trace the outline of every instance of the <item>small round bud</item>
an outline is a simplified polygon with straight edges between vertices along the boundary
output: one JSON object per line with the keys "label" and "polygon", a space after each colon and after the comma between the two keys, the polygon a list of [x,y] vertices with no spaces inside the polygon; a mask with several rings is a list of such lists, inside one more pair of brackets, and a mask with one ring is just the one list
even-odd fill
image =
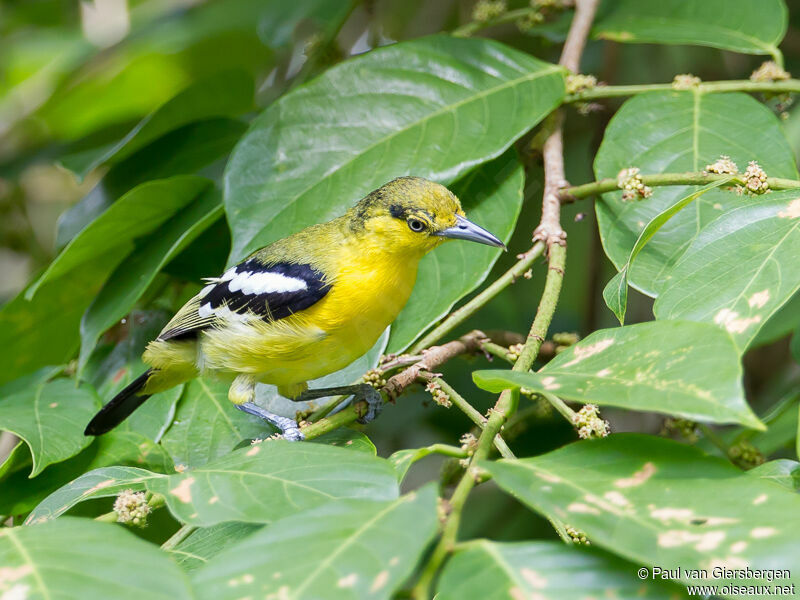
{"label": "small round bud", "polygon": [[691,74],[679,74],[674,77],[672,84],[673,89],[678,90],[687,90],[699,86],[701,79]]}
{"label": "small round bud", "polygon": [[447,393],[442,390],[440,385],[432,380],[426,384],[425,390],[430,393],[434,401],[439,405],[445,408],[451,408],[452,403]]}
{"label": "small round bud", "polygon": [[704,173],[729,174],[734,175],[738,173],[738,167],[735,162],[732,161],[728,155],[721,155],[715,162],[705,166]]}
{"label": "small round bud", "polygon": [[779,66],[773,61],[766,61],[750,75],[750,80],[756,82],[770,82],[791,79],[791,74]]}
{"label": "small round bud", "polygon": [[507,10],[507,6],[505,0],[479,0],[473,9],[472,18],[475,21],[483,23],[493,20],[504,14]]}
{"label": "small round bud", "polygon": [[608,436],[609,432],[609,426],[608,422],[600,418],[598,406],[591,404],[585,404],[573,417],[573,424],[577,430],[580,438],[585,439]]}
{"label": "small round bud", "polygon": [[569,525],[565,525],[565,529],[567,533],[574,543],[580,545],[590,545],[590,543],[586,536],[586,534],[580,530]]}
{"label": "small round bud", "polygon": [[760,167],[756,161],[750,161],[743,175],[746,191],[755,194],[762,194],[769,191],[768,177],[765,171]]}
{"label": "small round bud", "polygon": [[566,77],[565,87],[567,94],[576,94],[592,88],[596,87],[597,83],[596,77],[591,75],[575,74],[571,74]]}
{"label": "small round bud", "polygon": [[623,190],[622,201],[631,201],[652,196],[652,189],[644,184],[641,177],[639,168],[635,167],[630,167],[620,171],[617,176],[617,184],[619,189]]}
{"label": "small round bud", "polygon": [[744,469],[749,469],[764,463],[765,459],[764,455],[748,440],[742,440],[728,449],[728,454],[732,461],[740,467]]}

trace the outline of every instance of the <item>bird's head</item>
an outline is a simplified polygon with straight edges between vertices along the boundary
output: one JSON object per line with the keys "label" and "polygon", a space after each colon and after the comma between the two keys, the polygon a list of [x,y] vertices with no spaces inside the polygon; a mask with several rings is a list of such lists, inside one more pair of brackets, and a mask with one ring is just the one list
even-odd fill
{"label": "bird's head", "polygon": [[506,248],[502,241],[486,230],[467,219],[458,198],[444,186],[419,177],[402,177],[391,181],[371,193],[359,202],[350,213],[351,225],[370,235],[379,237],[382,244],[402,252],[424,254],[449,239],[468,240],[492,246]]}

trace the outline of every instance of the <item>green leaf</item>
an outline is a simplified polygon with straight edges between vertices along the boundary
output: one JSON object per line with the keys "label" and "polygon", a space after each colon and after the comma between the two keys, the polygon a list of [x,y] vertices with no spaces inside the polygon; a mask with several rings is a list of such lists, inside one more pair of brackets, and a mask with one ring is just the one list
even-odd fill
{"label": "green leaf", "polygon": [[244,413],[236,408],[228,399],[229,382],[198,378],[187,383],[172,424],[161,439],[161,443],[172,456],[176,463],[191,467],[199,466],[229,453],[243,439],[268,437],[276,431],[261,419]]}
{"label": "green leaf", "polygon": [[30,448],[33,459],[33,467],[29,477],[35,477],[48,465],[62,461],[78,453],[89,445],[93,439],[83,435],[83,429],[101,404],[94,390],[89,386],[78,387],[72,379],[58,379],[48,383],[41,383],[4,399],[0,401],[0,430],[10,431],[25,441]]}
{"label": "green leaf", "polygon": [[186,571],[192,571],[207,563],[212,558],[228,547],[233,545],[263,528],[263,525],[258,524],[234,522],[226,522],[206,528],[199,528],[169,551],[175,561]]}
{"label": "green leaf", "polygon": [[800,363],[800,323],[793,333],[790,345],[791,354],[796,362]]}
{"label": "green leaf", "polygon": [[800,325],[800,292],[797,293],[774,313],[760,328],[756,336],[752,341],[750,347],[754,348],[774,342],[784,337],[791,335]]}
{"label": "green leaf", "polygon": [[49,266],[42,276],[26,290],[26,298],[31,299],[42,285],[72,272],[99,256],[110,254],[121,260],[134,248],[133,242],[136,238],[153,231],[182,209],[212,183],[208,179],[192,176],[180,176],[173,178],[145,183],[124,196],[104,213],[78,234]]}
{"label": "green leaf", "polygon": [[730,334],[741,353],[746,349],[763,323],[800,289],[800,202],[800,189],[775,192],[724,213],[705,227],[693,241],[684,254],[667,275],[668,285],[655,302],[654,313],[658,319],[684,319],[718,324]]}
{"label": "green leaf", "polygon": [[254,93],[252,77],[246,72],[238,70],[229,70],[216,73],[210,76],[194,82],[142,120],[122,139],[105,147],[94,149],[89,153],[67,156],[62,159],[62,164],[82,177],[95,168],[104,163],[118,163],[167,133],[190,123],[212,118],[236,116],[252,109]]}
{"label": "green leaf", "polygon": [[391,598],[393,593],[412,572],[423,551],[437,530],[436,493],[432,485],[394,500],[381,502],[362,500],[331,502],[272,524],[218,555],[192,573],[192,582],[200,598],[231,600],[272,591],[285,600],[308,598]]}
{"label": "green leaf", "polygon": [[179,521],[200,526],[208,526],[227,521],[267,523],[335,499],[357,499],[392,500],[398,496],[397,482],[390,464],[386,461],[363,452],[355,452],[322,444],[295,443],[273,440],[236,451],[203,466],[168,476],[150,472],[143,469],[123,468],[99,469],[84,475],[52,494],[37,507],[27,520],[55,518],[76,504],[88,499],[113,495],[124,489],[145,489],[165,496],[170,511]]}
{"label": "green leaf", "polygon": [[[1,480],[4,490],[0,497],[0,514],[26,514],[51,494],[88,471],[112,465],[121,466],[126,465],[149,469],[162,473],[174,473],[174,463],[165,449],[140,433],[116,430],[93,440],[90,446],[72,458],[48,467],[34,479],[28,479],[26,472],[18,471]],[[23,448],[24,452],[29,456],[28,448]]]}
{"label": "green leaf", "polygon": [[593,27],[593,37],[620,42],[699,45],[725,49],[750,54],[769,54],[779,60],[781,56],[778,46],[786,31],[788,19],[787,10],[783,0],[763,0],[756,2],[745,0],[662,0],[658,2],[643,2],[635,0],[619,0],[609,4],[613,7]]}
{"label": "green leaf", "polygon": [[499,600],[547,597],[569,600],[606,597],[619,599],[658,598],[665,600],[682,596],[677,586],[661,581],[643,583],[636,575],[636,565],[607,554],[561,543],[544,541],[509,543],[498,543],[485,540],[476,540],[455,554],[446,564],[439,581],[436,600],[461,600],[465,598],[479,598],[483,600]]}
{"label": "green leaf", "polygon": [[422,447],[414,449],[402,449],[395,452],[389,456],[387,460],[393,465],[397,475],[398,483],[402,482],[413,463],[432,454],[433,450],[429,447]]}
{"label": "green leaf", "polygon": [[377,456],[377,449],[370,439],[363,433],[347,427],[342,427],[322,435],[310,441],[312,443],[320,443],[345,448],[356,451],[366,453],[373,456]]}
{"label": "green leaf", "polygon": [[[643,174],[692,171],[699,172],[723,154],[730,156],[743,172],[750,160],[757,160],[771,177],[798,178],[793,155],[779,121],[769,109],[745,94],[702,94],[696,91],[673,91],[641,94],[625,102],[610,122],[595,160],[594,167],[597,178],[615,178],[621,169],[636,166]],[[667,283],[666,275],[700,230],[713,219],[734,207],[751,204],[753,199],[720,190],[712,190],[694,202],[694,210],[681,211],[653,237],[639,254],[628,275],[631,286],[651,296],[657,296]],[[645,225],[662,211],[693,191],[692,186],[661,186],[653,188],[652,197],[636,202],[622,202],[620,192],[607,193],[595,204],[602,243],[606,253],[618,269],[622,268]]]}
{"label": "green leaf", "polygon": [[472,375],[479,387],[496,393],[508,387],[524,387],[537,391],[552,393],[567,400],[677,415],[688,419],[724,423],[740,423],[759,430],[765,428],[746,403],[741,383],[742,373],[738,355],[728,335],[713,326],[689,322],[661,321],[597,331],[560,353],[537,373],[520,373],[509,370],[477,371]]}
{"label": "green leaf", "polygon": [[62,364],[71,359],[78,347],[80,316],[93,299],[102,283],[117,262],[116,256],[96,255],[94,262],[86,264],[66,277],[44,285],[32,300],[26,300],[24,291],[0,309],[0,363],[4,366],[0,373],[0,384],[13,380],[44,366]]}
{"label": "green leaf", "polygon": [[0,528],[0,562],[3,566],[3,577],[0,581],[0,591],[7,599],[54,600],[77,598],[88,600],[114,598],[118,600],[191,600],[194,596],[185,575],[169,558],[154,545],[137,538],[134,534],[116,525],[96,522],[88,519],[66,518],[57,521],[28,527]]}
{"label": "green leaf", "polygon": [[518,137],[536,124],[560,102],[564,93],[563,70],[493,41],[435,36],[383,47],[335,66],[316,79],[286,94],[260,115],[234,151],[225,175],[225,204],[233,234],[232,262],[241,258],[250,251],[307,226],[340,215],[360,197],[401,174],[412,173],[448,184],[476,165],[498,156]]}
{"label": "green leaf", "polygon": [[780,459],[767,462],[752,469],[747,472],[750,475],[769,480],[781,485],[787,489],[794,492],[800,492],[800,465],[797,461],[786,459]]}
{"label": "green leaf", "polygon": [[[84,315],[81,321],[81,348],[78,367],[83,368],[102,333],[127,314],[167,262],[178,254],[223,214],[219,193],[213,188],[208,188],[203,191],[198,190],[195,198],[168,221],[135,246],[132,252],[116,268]],[[123,202],[123,198],[99,218],[102,219]]]}
{"label": "green leaf", "polygon": [[[725,460],[707,456],[695,448],[657,437],[622,433],[602,439],[576,443],[541,456],[512,461],[482,462],[499,486],[538,512],[567,523],[585,532],[591,543],[640,565],[658,566],[663,569],[682,569],[677,579],[687,583],[704,583],[689,579],[686,569],[706,569],[705,582],[713,585],[742,584],[742,580],[712,576],[713,567],[765,569],[793,569],[790,578],[772,582],[787,585],[800,583],[800,575],[796,571],[796,550],[800,526],[786,517],[800,511],[800,496],[764,479],[740,471]],[[748,577],[747,585],[768,584],[763,576]]]}
{"label": "green leaf", "polygon": [[603,291],[603,296],[607,305],[617,317],[621,325],[624,324],[627,302],[628,272],[633,261],[639,253],[655,234],[673,217],[687,205],[709,190],[716,188],[729,182],[732,176],[724,179],[711,183],[682,198],[655,216],[644,228],[637,239],[625,264],[606,286]]}
{"label": "green leaf", "polygon": [[[447,314],[456,302],[479,285],[488,275],[501,253],[499,249],[477,244],[458,242],[446,244],[424,257],[420,263],[414,290],[408,302],[392,325],[389,352],[400,352],[431,325]],[[515,152],[509,151],[496,159],[475,169],[452,186],[452,190],[461,200],[464,209],[469,218],[492,232],[505,242],[509,241],[522,205],[524,181],[524,171]]]}
{"label": "green leaf", "polygon": [[120,162],[112,165],[101,181],[80,201],[66,210],[59,218],[56,239],[56,247],[61,248],[123,195],[141,183],[178,175],[193,174],[227,155],[247,128],[243,122],[231,119],[211,119],[187,125],[164,136]]}

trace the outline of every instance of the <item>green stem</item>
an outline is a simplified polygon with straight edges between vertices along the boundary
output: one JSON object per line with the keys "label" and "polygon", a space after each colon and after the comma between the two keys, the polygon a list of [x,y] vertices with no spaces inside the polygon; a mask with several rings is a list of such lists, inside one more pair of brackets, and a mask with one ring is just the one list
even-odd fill
{"label": "green stem", "polygon": [[521,277],[543,253],[545,246],[543,242],[537,242],[532,248],[523,254],[517,263],[468,302],[450,314],[436,327],[426,335],[421,338],[409,351],[413,355],[432,345],[453,330],[517,279]]}
{"label": "green stem", "polygon": [[484,342],[481,346],[481,350],[491,355],[499,358],[511,364],[515,362],[512,358],[508,348],[492,342]]}
{"label": "green stem", "polygon": [[[698,172],[685,172],[683,173],[669,173],[641,175],[641,179],[644,184],[651,187],[678,185],[703,185],[728,178],[729,175]],[[616,178],[608,178],[589,183],[565,188],[560,191],[561,200],[567,202],[618,190],[620,189]],[[770,189],[777,190],[794,189],[800,187],[800,181],[782,178],[768,178],[767,182]],[[738,176],[731,183],[742,185],[746,183],[742,177]]]}
{"label": "green stem", "polygon": [[[437,384],[449,397],[454,405],[467,415],[474,424],[482,430],[485,426],[487,419],[442,378],[433,376],[430,380]],[[513,459],[514,455],[500,435],[495,435],[494,445],[503,457]]]}
{"label": "green stem", "polygon": [[436,443],[425,448],[428,452],[456,458],[466,458],[468,455],[466,451],[462,448],[446,444]]}
{"label": "green stem", "polygon": [[721,437],[716,434],[710,427],[702,423],[697,423],[697,427],[711,443],[719,449],[722,454],[727,460],[731,460],[729,452],[730,448]]}
{"label": "green stem", "polygon": [[[734,80],[703,82],[691,89],[697,89],[702,93],[736,92],[793,93],[800,93],[800,79],[788,79],[786,80],[761,82],[748,80]],[[606,98],[630,96],[653,91],[677,91],[671,83],[659,84],[626,85],[616,86],[597,86],[577,93],[566,95],[565,103],[582,102]]]}
{"label": "green stem", "polygon": [[574,418],[576,414],[565,402],[558,397],[547,392],[537,392],[549,402],[573,427],[575,423]]}
{"label": "green stem", "polygon": [[[427,600],[431,597],[430,588],[440,567],[455,545],[463,509],[469,494],[475,484],[476,473],[473,467],[477,462],[487,458],[495,438],[508,418],[516,411],[520,392],[506,389],[501,394],[490,414],[478,440],[478,445],[467,470],[460,480],[450,500],[451,510],[440,539],[418,581],[414,589],[414,597]],[[524,346],[512,370],[527,372],[535,360],[553,317],[561,290],[566,259],[566,247],[554,243],[550,248],[548,272],[543,293],[533,322]]]}
{"label": "green stem", "polygon": [[198,528],[194,525],[184,524],[181,528],[176,531],[172,536],[161,545],[161,549],[168,551],[173,549]]}

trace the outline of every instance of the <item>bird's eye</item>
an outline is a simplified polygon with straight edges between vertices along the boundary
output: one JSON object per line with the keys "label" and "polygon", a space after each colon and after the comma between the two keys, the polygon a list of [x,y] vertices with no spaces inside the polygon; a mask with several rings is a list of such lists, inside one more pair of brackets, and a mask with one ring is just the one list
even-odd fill
{"label": "bird's eye", "polygon": [[412,218],[407,221],[409,227],[412,231],[417,233],[421,232],[425,229],[425,225],[421,220]]}

